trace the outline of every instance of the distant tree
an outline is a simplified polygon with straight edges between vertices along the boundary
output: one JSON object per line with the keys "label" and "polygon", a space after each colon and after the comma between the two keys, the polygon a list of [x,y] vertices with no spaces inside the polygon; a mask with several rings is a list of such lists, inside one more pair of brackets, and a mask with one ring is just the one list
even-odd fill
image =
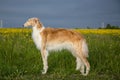
{"label": "distant tree", "polygon": [[91,29],[88,25],[87,28],[87,29]]}
{"label": "distant tree", "polygon": [[109,24],[107,24],[106,27],[106,29],[111,29],[111,25]]}
{"label": "distant tree", "polygon": [[98,29],[104,29],[102,27],[98,27]]}
{"label": "distant tree", "polygon": [[99,29],[120,29],[120,27],[118,26],[112,26],[109,24],[107,24],[106,27],[102,28],[102,27],[97,28]]}
{"label": "distant tree", "polygon": [[112,26],[111,29],[120,29],[119,26]]}
{"label": "distant tree", "polygon": [[120,29],[119,26],[112,26],[109,24],[107,24],[106,29]]}
{"label": "distant tree", "polygon": [[75,29],[81,29],[77,27],[76,27]]}

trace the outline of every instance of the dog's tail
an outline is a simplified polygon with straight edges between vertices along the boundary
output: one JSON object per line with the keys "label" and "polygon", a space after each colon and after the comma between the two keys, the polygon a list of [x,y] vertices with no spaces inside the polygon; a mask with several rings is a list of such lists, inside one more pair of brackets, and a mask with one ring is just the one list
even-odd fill
{"label": "dog's tail", "polygon": [[88,52],[89,52],[87,42],[86,44],[86,40],[83,40],[82,43],[82,52],[85,57],[89,57]]}

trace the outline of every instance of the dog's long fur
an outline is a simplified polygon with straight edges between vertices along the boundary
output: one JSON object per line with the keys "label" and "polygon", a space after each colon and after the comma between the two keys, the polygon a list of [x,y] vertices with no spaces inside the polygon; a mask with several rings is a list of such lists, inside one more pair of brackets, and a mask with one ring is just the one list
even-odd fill
{"label": "dog's long fur", "polygon": [[[80,71],[83,75],[87,75],[88,74],[90,69],[90,65],[87,59],[88,55],[88,49],[86,41],[83,36],[79,33],[75,32],[71,30],[64,29],[50,28],[45,28],[41,22],[40,22],[38,18],[32,18],[28,19],[24,25],[24,27],[31,26],[32,26],[33,31],[32,36],[33,40],[37,47],[41,52],[43,63],[43,72],[41,73],[45,74],[47,72],[48,68],[47,58],[49,53],[49,51],[53,51],[53,50],[55,51],[65,49],[69,50],[73,55],[74,56],[76,57],[76,70],[80,70]],[[86,70],[84,73],[84,66],[86,66]]]}

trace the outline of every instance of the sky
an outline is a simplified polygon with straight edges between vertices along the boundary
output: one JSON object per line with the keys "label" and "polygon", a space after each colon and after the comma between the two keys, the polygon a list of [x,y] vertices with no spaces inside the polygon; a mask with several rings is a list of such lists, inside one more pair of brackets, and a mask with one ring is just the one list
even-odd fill
{"label": "sky", "polygon": [[43,25],[47,27],[47,26],[59,28],[61,27],[64,28],[83,28],[90,27],[95,28],[102,27],[104,23],[104,27],[107,24],[115,25],[116,26],[120,26],[120,0],[0,0],[0,19],[3,23],[3,27],[20,27],[24,24],[26,20],[30,18],[35,17],[39,18]]}

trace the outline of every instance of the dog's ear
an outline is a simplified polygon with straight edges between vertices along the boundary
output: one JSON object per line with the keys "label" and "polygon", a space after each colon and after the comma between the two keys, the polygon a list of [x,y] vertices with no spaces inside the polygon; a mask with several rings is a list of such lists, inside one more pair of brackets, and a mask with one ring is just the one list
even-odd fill
{"label": "dog's ear", "polygon": [[38,23],[39,21],[39,19],[38,18],[34,18],[35,23]]}

